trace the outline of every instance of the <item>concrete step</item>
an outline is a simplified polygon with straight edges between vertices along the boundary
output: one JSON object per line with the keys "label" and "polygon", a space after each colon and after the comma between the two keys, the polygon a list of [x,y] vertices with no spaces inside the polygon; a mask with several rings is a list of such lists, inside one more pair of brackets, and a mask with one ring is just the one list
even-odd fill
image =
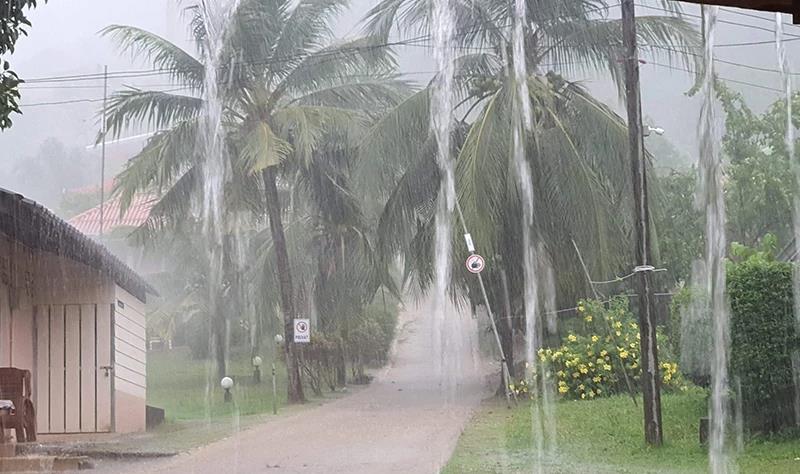
{"label": "concrete step", "polygon": [[80,456],[20,456],[12,457],[0,458],[0,473],[9,472],[58,472],[87,469],[91,469],[93,467],[88,457]]}

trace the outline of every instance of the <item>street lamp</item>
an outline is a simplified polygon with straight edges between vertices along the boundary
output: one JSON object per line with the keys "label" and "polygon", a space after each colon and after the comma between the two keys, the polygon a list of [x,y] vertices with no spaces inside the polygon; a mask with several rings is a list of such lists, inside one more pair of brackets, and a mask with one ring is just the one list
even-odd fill
{"label": "street lamp", "polygon": [[261,383],[261,370],[260,368],[263,362],[260,356],[257,356],[253,357],[252,363],[254,367],[254,381],[257,385]]}
{"label": "street lamp", "polygon": [[665,129],[658,127],[645,126],[643,131],[643,135],[644,137],[648,137],[653,133],[654,133],[659,136],[663,136],[665,133]]}
{"label": "street lamp", "polygon": [[225,390],[224,396],[224,400],[226,403],[232,401],[232,395],[230,391],[234,385],[234,381],[231,377],[225,376],[227,377],[223,377],[220,383],[221,387]]}

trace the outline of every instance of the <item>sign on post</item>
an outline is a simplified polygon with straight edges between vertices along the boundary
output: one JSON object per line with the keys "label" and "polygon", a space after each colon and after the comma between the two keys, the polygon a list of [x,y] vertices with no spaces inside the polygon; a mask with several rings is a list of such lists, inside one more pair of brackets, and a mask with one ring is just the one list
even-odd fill
{"label": "sign on post", "polygon": [[467,258],[466,262],[466,266],[468,270],[472,273],[476,274],[481,273],[485,266],[485,262],[483,257],[477,254],[472,254]]}
{"label": "sign on post", "polygon": [[294,343],[310,343],[310,319],[294,319]]}

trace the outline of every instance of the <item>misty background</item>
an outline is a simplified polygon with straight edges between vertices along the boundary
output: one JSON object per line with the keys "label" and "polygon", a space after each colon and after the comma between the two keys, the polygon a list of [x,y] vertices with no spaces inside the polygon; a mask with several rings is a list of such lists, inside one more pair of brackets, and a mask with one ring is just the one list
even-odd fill
{"label": "misty background", "polygon": [[[94,145],[100,128],[99,116],[103,98],[103,67],[107,66],[111,77],[108,84],[109,94],[126,87],[175,91],[166,74],[149,71],[150,66],[118,51],[111,39],[101,36],[100,31],[111,24],[132,25],[154,32],[194,53],[183,14],[185,3],[175,0],[52,0],[31,12],[31,35],[18,40],[16,52],[9,58],[14,68],[27,83],[22,86],[22,115],[14,115],[12,129],[0,133],[0,186],[21,193],[46,205],[65,217],[71,217],[71,207],[62,203],[62,196],[69,191],[100,189],[100,147]],[[716,57],[723,61],[716,64],[718,74],[734,90],[741,92],[750,106],[758,113],[781,96],[774,41],[774,14],[722,7],[719,17]],[[686,96],[695,81],[692,74],[647,61],[641,68],[643,114],[648,123],[666,129],[664,138],[676,148],[675,156],[662,166],[687,166],[695,160],[697,145],[697,121],[702,98]],[[423,47],[397,47],[401,74],[422,84],[430,78],[434,65],[430,50]],[[144,136],[107,145],[106,185],[143,144]],[[361,20],[376,0],[354,0],[349,10],[343,14],[335,32],[338,37],[359,35]],[[584,82],[595,95],[625,116],[615,88],[608,80],[598,76],[576,77],[570,73],[567,78]],[[786,44],[790,62],[800,63],[800,27],[786,25]],[[665,14],[659,3],[638,3],[637,16]],[[683,4],[683,10],[689,20],[699,26],[699,5]],[[609,16],[619,16],[619,6],[612,4]]]}

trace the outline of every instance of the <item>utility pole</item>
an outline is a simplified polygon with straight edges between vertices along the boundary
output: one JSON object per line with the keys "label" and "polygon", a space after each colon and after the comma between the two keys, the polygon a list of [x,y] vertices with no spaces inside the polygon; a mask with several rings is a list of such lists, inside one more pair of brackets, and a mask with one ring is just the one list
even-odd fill
{"label": "utility pole", "polygon": [[[482,275],[479,271],[476,275],[479,282],[481,292],[497,345],[501,361],[501,374],[504,391],[508,407],[511,408],[511,397],[513,396],[515,403],[517,400],[516,393],[512,392],[509,386],[512,381],[509,365],[498,330],[494,314],[490,305],[489,300]],[[455,205],[470,255],[476,255],[471,236],[467,229],[463,213],[457,199]]]}
{"label": "utility pole", "polygon": [[105,194],[104,190],[105,176],[106,146],[107,122],[108,69],[107,64],[104,68],[104,90],[103,101],[102,124],[101,167],[100,196],[100,224],[99,233],[100,239],[102,242],[104,230],[104,208]]}
{"label": "utility pole", "polygon": [[641,101],[639,78],[639,63],[636,40],[634,0],[622,0],[621,4],[626,88],[626,94],[629,140],[629,156],[632,172],[634,199],[634,221],[636,241],[636,266],[634,270],[639,306],[639,318],[641,359],[640,363],[642,370],[641,380],[643,397],[645,442],[653,446],[660,446],[663,442],[659,371],[657,351],[655,303],[652,288],[652,273],[654,269],[651,263],[650,232],[650,220],[647,195],[646,161],[643,140]]}

